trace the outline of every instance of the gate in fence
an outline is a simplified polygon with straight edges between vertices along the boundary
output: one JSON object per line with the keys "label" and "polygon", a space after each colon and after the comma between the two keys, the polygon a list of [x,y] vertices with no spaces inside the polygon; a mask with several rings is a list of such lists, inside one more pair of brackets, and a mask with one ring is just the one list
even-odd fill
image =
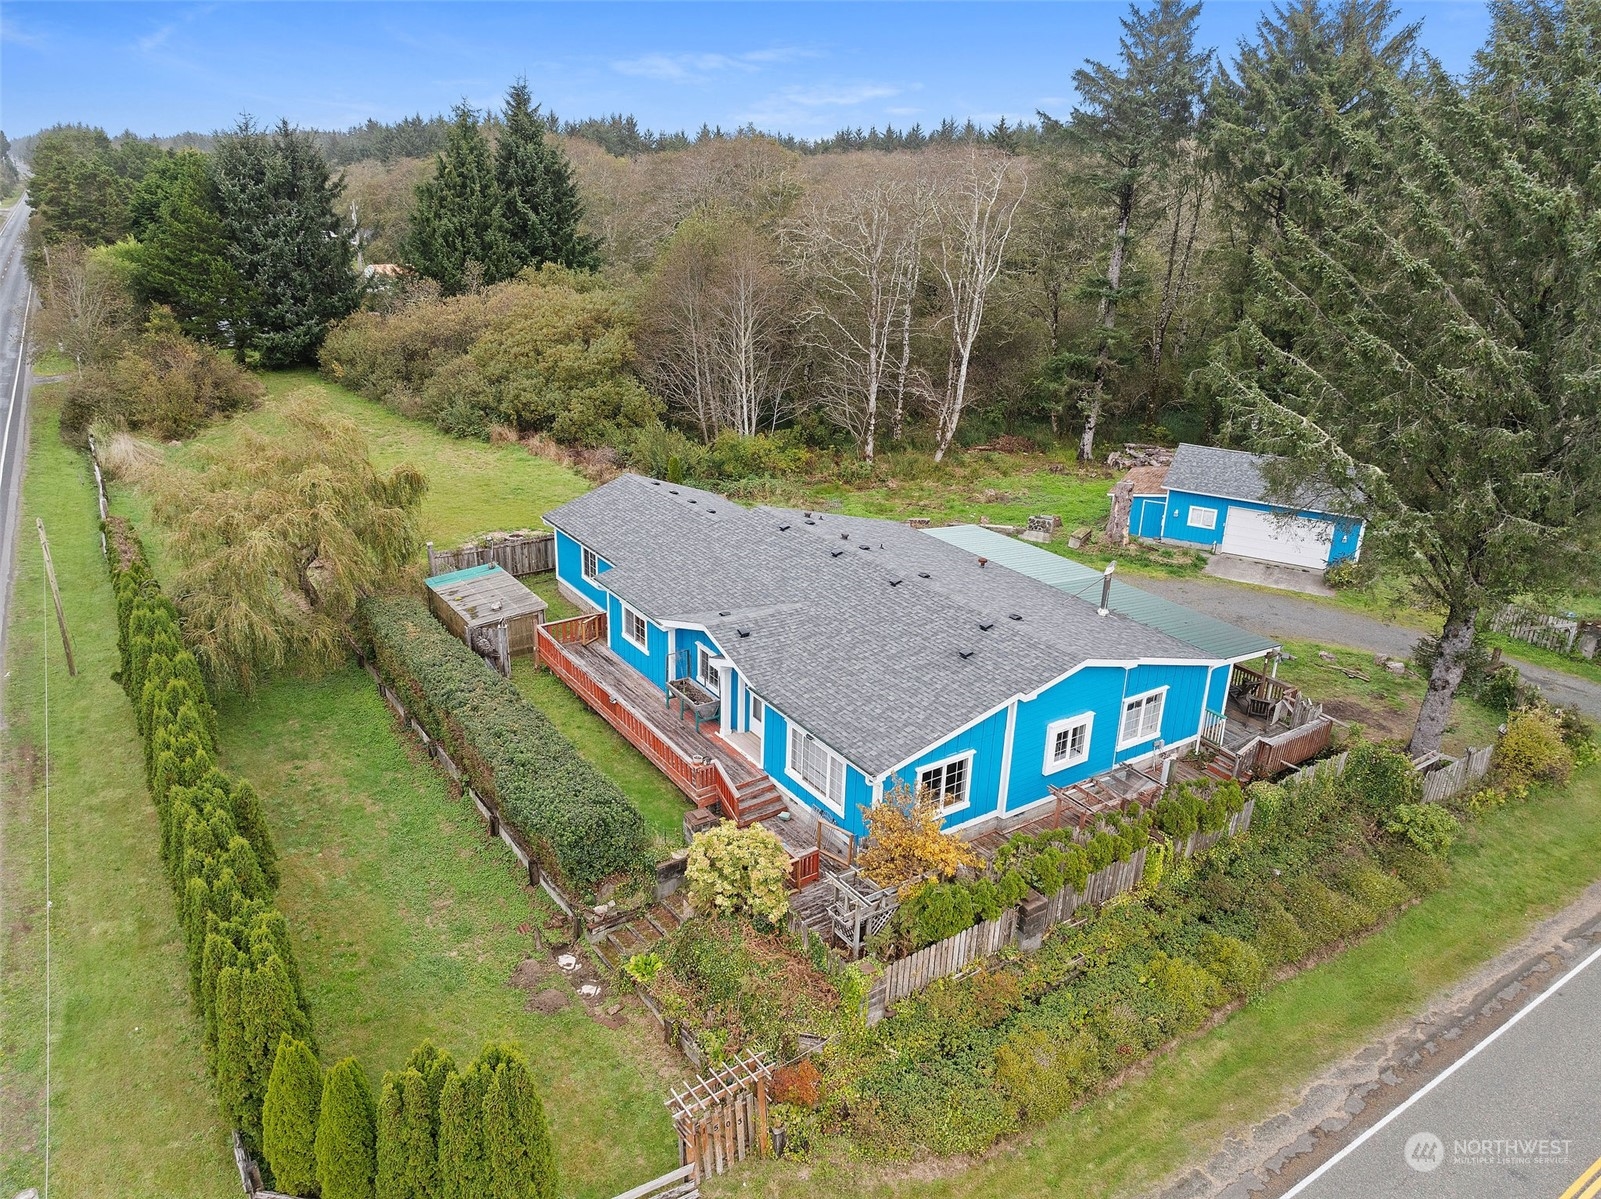
{"label": "gate in fence", "polygon": [[751,1156],[765,1156],[772,1150],[768,1124],[768,1091],[773,1069],[760,1053],[752,1053],[730,1065],[714,1068],[684,1089],[674,1088],[667,1105],[678,1134],[681,1163],[691,1170],[691,1179],[696,1182],[712,1174],[722,1175],[736,1162]]}

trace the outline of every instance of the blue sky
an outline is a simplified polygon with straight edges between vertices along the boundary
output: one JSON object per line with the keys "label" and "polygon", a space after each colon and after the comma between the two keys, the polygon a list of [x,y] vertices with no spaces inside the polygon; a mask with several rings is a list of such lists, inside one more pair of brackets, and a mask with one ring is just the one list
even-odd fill
{"label": "blue sky", "polygon": [[[14,137],[63,120],[162,134],[230,126],[241,112],[322,129],[443,111],[463,97],[480,108],[497,101],[509,79],[525,73],[542,103],[565,118],[632,111],[645,126],[669,130],[746,124],[813,138],[846,126],[936,124],[946,114],[988,123],[1072,108],[1071,72],[1086,58],[1114,56],[1124,3],[1078,0],[1050,3],[722,3],[704,4],[250,3],[162,4],[7,3],[0,10],[0,127]],[[1485,5],[1454,0],[1403,0],[1403,17],[1424,20],[1424,43],[1453,70],[1465,69],[1489,26]],[[1210,0],[1202,15],[1203,41],[1227,50],[1251,30],[1264,6],[1249,0]]]}

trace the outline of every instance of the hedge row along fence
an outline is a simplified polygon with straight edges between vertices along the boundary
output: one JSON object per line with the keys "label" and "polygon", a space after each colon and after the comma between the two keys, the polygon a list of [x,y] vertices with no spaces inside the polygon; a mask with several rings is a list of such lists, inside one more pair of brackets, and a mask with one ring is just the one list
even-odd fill
{"label": "hedge row along fence", "polygon": [[276,856],[257,795],[248,783],[228,777],[217,766],[217,716],[194,656],[183,646],[176,612],[150,571],[141,545],[127,522],[113,516],[104,522],[119,630],[120,682],[133,703],[145,754],[148,787],[159,817],[161,858],[174,895],[186,946],[190,993],[203,1022],[206,1057],[224,1113],[253,1149],[262,1143],[262,1107],[278,1042],[284,1034],[310,1043],[311,1022],[285,919],[273,903],[278,879]]}
{"label": "hedge row along fence", "polygon": [[374,597],[361,604],[362,633],[380,676],[433,738],[439,740],[475,790],[495,805],[501,817],[539,857],[541,867],[574,891],[592,896],[601,880],[620,873],[644,878],[653,868],[644,819],[619,788],[580,756],[576,748],[507,680],[489,670],[474,652],[438,624],[422,602],[414,598]]}

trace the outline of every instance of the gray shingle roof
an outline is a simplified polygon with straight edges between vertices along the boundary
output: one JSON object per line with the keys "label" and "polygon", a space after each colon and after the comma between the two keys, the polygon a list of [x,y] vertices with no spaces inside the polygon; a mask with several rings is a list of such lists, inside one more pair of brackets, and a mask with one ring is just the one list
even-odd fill
{"label": "gray shingle roof", "polygon": [[1327,506],[1341,504],[1341,498],[1324,484],[1309,481],[1287,504],[1283,498],[1268,499],[1264,467],[1274,457],[1236,450],[1182,443],[1176,449],[1165,482],[1166,489],[1340,515],[1340,508]]}
{"label": "gray shingle roof", "polygon": [[893,522],[772,508],[747,509],[697,489],[626,475],[548,514],[548,522],[580,540],[613,565],[601,579],[606,587],[656,621],[705,626],[760,695],[871,776],[882,775],[966,723],[1088,661],[1154,658],[1207,660],[1197,648],[1120,615],[1097,616],[1094,596],[1082,600],[994,563],[982,567],[974,554]]}

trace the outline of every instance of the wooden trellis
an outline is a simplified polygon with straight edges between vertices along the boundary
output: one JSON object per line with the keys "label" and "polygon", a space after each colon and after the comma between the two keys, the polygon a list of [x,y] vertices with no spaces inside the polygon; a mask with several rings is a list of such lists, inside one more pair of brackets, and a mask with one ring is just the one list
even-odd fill
{"label": "wooden trellis", "polygon": [[750,1156],[767,1156],[771,1150],[768,1122],[768,1089],[773,1067],[758,1053],[752,1053],[734,1063],[712,1069],[685,1089],[674,1088],[667,1105],[678,1133],[681,1164],[692,1169],[695,1181],[711,1175],[725,1173],[734,1163]]}

